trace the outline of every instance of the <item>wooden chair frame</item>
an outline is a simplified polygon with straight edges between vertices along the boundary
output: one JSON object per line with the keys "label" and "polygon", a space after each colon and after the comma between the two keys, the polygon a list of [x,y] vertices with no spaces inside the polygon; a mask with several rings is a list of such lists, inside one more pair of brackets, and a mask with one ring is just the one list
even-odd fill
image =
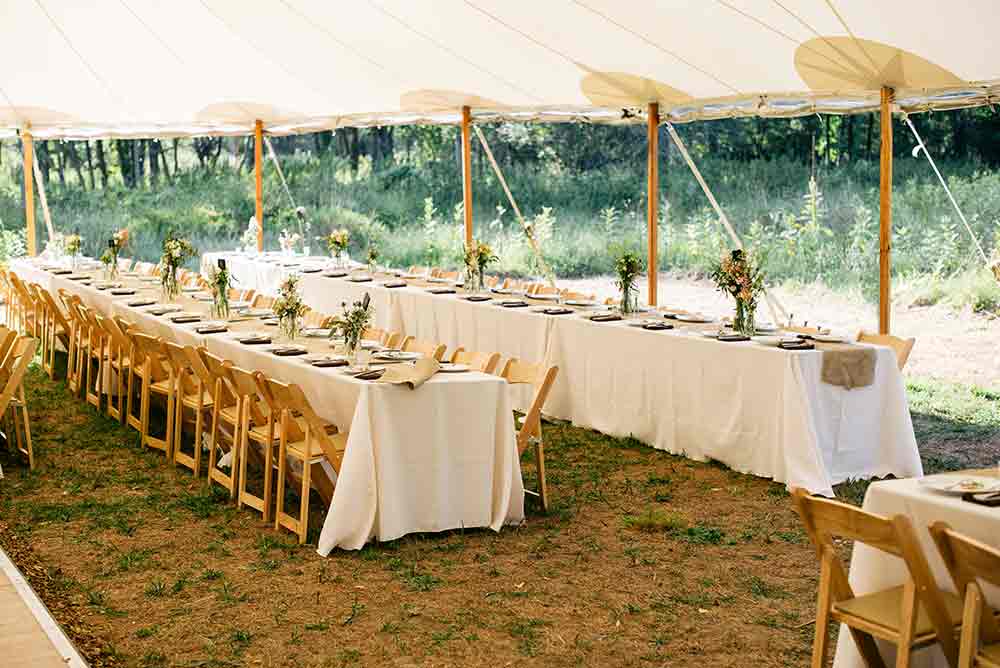
{"label": "wooden chair frame", "polygon": [[[242,423],[243,402],[235,388],[235,384],[230,371],[232,363],[202,350],[200,353],[206,367],[215,380],[207,481],[210,486],[214,481],[228,490],[231,501],[236,498],[239,464],[240,427]],[[230,450],[232,454],[229,473],[218,466],[218,451],[223,448],[219,435],[226,435],[230,441]],[[224,428],[227,424],[232,429],[227,435]]]}
{"label": "wooden chair frame", "polygon": [[[958,656],[958,644],[955,637],[956,622],[948,611],[948,598],[955,596],[939,590],[909,519],[903,515],[885,518],[837,501],[810,496],[805,490],[795,488],[792,492],[793,503],[818,554],[820,561],[820,577],[812,659],[812,668],[824,668],[829,648],[828,624],[832,621],[847,625],[860,654],[868,666],[881,668],[885,665],[874,639],[879,638],[897,646],[897,668],[909,666],[912,649],[939,643],[950,666],[955,667]],[[910,575],[903,586],[857,597],[849,584],[847,573],[831,540],[835,536],[856,541],[902,559]],[[876,597],[885,602],[880,613],[858,614],[864,601],[875,601]],[[931,631],[917,633],[919,608],[923,608],[930,621]],[[898,615],[899,626],[890,625],[891,615]],[[891,606],[894,601],[899,607],[893,610]]]}
{"label": "wooden chair frame", "polygon": [[[211,411],[214,402],[212,393],[208,388],[212,382],[206,383],[205,378],[211,378],[197,350],[189,346],[185,347],[171,342],[164,342],[164,348],[168,356],[175,398],[173,420],[174,425],[172,446],[171,444],[173,464],[184,466],[190,470],[196,479],[200,473],[202,445],[206,413]],[[184,411],[185,407],[193,413],[194,433],[193,450],[191,456],[183,451]]]}
{"label": "wooden chair frame", "polygon": [[472,368],[485,373],[495,375],[500,358],[500,353],[497,352],[491,353],[467,351],[461,345],[453,353],[450,360],[452,364],[464,364]]}
{"label": "wooden chair frame", "polygon": [[[138,365],[133,362],[130,377],[130,402],[131,400],[131,378],[136,375],[140,380],[140,411],[137,425],[131,412],[127,418],[131,425],[137,427],[140,433],[142,446],[163,451],[168,460],[172,458],[172,446],[174,438],[175,398],[174,381],[163,339],[138,332],[130,332],[133,344],[134,355],[142,358]],[[150,411],[153,395],[163,396],[166,402],[166,435],[162,438],[152,436],[150,428]]]}
{"label": "wooden chair frame", "polygon": [[[954,531],[946,522],[938,521],[929,528],[932,537],[955,585],[959,594],[964,596],[964,605],[958,664],[958,668],[1000,668],[1000,623],[997,618],[997,611],[986,603],[979,581],[987,582],[1000,588],[1000,550],[994,548]],[[991,658],[982,651],[985,645],[994,648]]]}
{"label": "wooden chair frame", "polygon": [[132,346],[130,339],[122,331],[114,318],[105,318],[99,314],[95,314],[95,319],[106,335],[106,346],[107,355],[106,362],[108,371],[107,376],[110,385],[106,405],[106,412],[109,417],[123,423],[125,422],[127,406],[126,389],[131,363],[130,357]]}
{"label": "wooden chair frame", "polygon": [[8,438],[8,443],[13,444],[17,451],[27,458],[30,471],[34,469],[34,459],[30,429],[30,422],[23,384],[24,376],[34,357],[39,342],[34,338],[23,336],[15,340],[5,355],[0,372],[0,416],[5,416],[11,411],[10,419],[11,427],[14,433],[14,439]]}
{"label": "wooden chair frame", "polygon": [[546,479],[543,435],[541,426],[542,410],[557,376],[558,368],[522,362],[514,357],[506,362],[500,375],[510,384],[531,384],[535,389],[535,394],[517,435],[517,448],[520,457],[529,446],[534,448],[539,487],[537,491],[525,490],[525,492],[538,497],[544,513],[548,511],[549,501]]}
{"label": "wooden chair frame", "polygon": [[400,349],[405,352],[415,352],[439,361],[443,359],[446,349],[445,345],[418,340],[412,336],[408,336],[403,339]]}
{"label": "wooden chair frame", "polygon": [[857,335],[856,340],[861,343],[867,343],[886,346],[891,348],[895,353],[899,370],[902,371],[906,364],[916,342],[916,338],[903,338],[888,334],[877,334],[861,330]]}

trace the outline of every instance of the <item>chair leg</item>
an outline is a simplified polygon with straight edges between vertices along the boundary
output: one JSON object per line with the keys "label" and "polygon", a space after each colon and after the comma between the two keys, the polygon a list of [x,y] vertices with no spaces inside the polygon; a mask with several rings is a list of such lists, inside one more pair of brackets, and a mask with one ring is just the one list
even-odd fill
{"label": "chair leg", "polygon": [[30,420],[23,385],[18,389],[19,393],[21,405],[21,409],[23,420],[23,425],[25,445],[25,451],[27,455],[29,464],[29,470],[34,470],[33,450],[30,429]]}
{"label": "chair leg", "polygon": [[276,498],[275,503],[275,529],[280,531],[284,514],[285,485],[287,470],[286,451],[287,453],[287,441],[285,435],[287,426],[283,418],[282,425],[282,432],[279,441],[279,445]]}
{"label": "chair leg", "polygon": [[900,626],[900,635],[897,645],[896,668],[908,668],[910,664],[911,651],[917,614],[916,586],[911,579],[904,584],[902,605],[904,613]]}
{"label": "chair leg", "polygon": [[[246,473],[249,443],[249,420],[248,415],[241,415],[241,427],[240,431],[241,435],[239,442],[238,452],[239,464],[238,476],[237,507],[242,509],[244,505],[244,496],[246,489]],[[235,475],[237,470],[232,469]]]}
{"label": "chair leg", "polygon": [[548,499],[546,477],[544,451],[544,444],[540,437],[535,444],[535,456],[539,490],[539,498],[543,512],[548,512]]}
{"label": "chair leg", "polygon": [[830,555],[825,554],[821,559],[821,570],[819,582],[819,591],[817,603],[817,615],[814,630],[814,638],[811,668],[825,668],[827,664],[827,659],[829,644],[829,629],[831,598],[831,572]]}
{"label": "chair leg", "polygon": [[305,543],[307,535],[309,506],[311,483],[310,477],[311,471],[311,464],[306,460],[302,460],[303,467],[301,488],[299,521],[298,526],[298,532],[299,544]]}
{"label": "chair leg", "polygon": [[215,472],[217,456],[217,442],[219,415],[220,411],[218,405],[214,405],[212,414],[209,450],[208,470],[207,479],[207,484],[211,486]]}

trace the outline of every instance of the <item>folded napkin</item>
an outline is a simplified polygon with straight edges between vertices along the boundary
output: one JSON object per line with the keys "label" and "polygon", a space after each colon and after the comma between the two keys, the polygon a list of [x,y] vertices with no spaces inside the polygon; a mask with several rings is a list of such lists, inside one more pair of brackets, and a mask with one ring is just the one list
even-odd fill
{"label": "folded napkin", "polygon": [[211,325],[207,326],[201,326],[195,328],[196,333],[201,334],[205,334],[220,333],[228,331],[228,327],[221,325]]}
{"label": "folded napkin", "polygon": [[408,284],[404,281],[388,281],[381,283],[382,287],[391,288],[395,288],[406,287]]}
{"label": "folded napkin", "polygon": [[443,294],[452,294],[456,293],[456,288],[432,288],[427,291],[432,294],[442,295]]}
{"label": "folded napkin", "polygon": [[321,274],[325,277],[332,278],[342,278],[348,276],[347,272],[343,271],[328,271]]}
{"label": "folded napkin", "polygon": [[674,325],[666,323],[647,323],[642,326],[643,329],[656,331],[663,330],[669,330],[674,329]]}
{"label": "folded napkin", "polygon": [[136,290],[127,288],[115,288],[110,290],[110,294],[117,296],[121,296],[134,295],[136,292]]}
{"label": "folded napkin", "polygon": [[75,281],[81,281],[90,279],[90,276],[86,275],[81,275],[68,275],[64,277],[68,280]]}
{"label": "folded napkin", "polygon": [[818,344],[823,353],[823,360],[821,374],[821,380],[825,383],[851,389],[870,386],[874,381],[877,356],[875,349],[867,346],[858,346],[847,344]]}
{"label": "folded napkin", "polygon": [[55,275],[65,275],[72,274],[74,270],[68,269],[53,269],[55,270],[51,270],[51,273]]}
{"label": "folded napkin", "polygon": [[483,295],[471,295],[461,298],[465,300],[472,302],[484,302],[491,301],[491,297]]}
{"label": "folded napkin", "polygon": [[800,340],[799,342],[779,342],[778,347],[785,350],[800,351],[813,350],[815,349],[815,345],[808,341],[804,340]]}
{"label": "folded napkin", "polygon": [[361,380],[372,381],[380,379],[385,373],[385,369],[377,368],[355,375],[354,378]]}
{"label": "folded napkin", "polygon": [[286,346],[273,349],[272,353],[277,356],[294,356],[306,354],[306,350],[302,348],[293,346]]}
{"label": "folded napkin", "polygon": [[139,299],[135,300],[131,300],[127,302],[127,305],[131,307],[138,307],[147,306],[155,304],[155,300],[149,299]]}
{"label": "folded napkin", "polygon": [[619,321],[623,319],[621,315],[611,313],[603,314],[589,316],[588,319],[594,322],[610,322]]}
{"label": "folded napkin", "polygon": [[412,389],[416,389],[429,379],[440,370],[440,363],[432,358],[422,358],[413,365],[401,365],[386,369],[380,378],[380,382],[406,385]]}
{"label": "folded napkin", "polygon": [[337,367],[346,366],[350,363],[346,359],[330,358],[322,359],[310,361],[310,365],[316,367]]}
{"label": "folded napkin", "polygon": [[255,336],[257,337],[244,338],[239,340],[240,343],[247,345],[252,345],[267,344],[271,343],[271,338],[267,336]]}
{"label": "folded napkin", "polygon": [[979,505],[990,507],[996,507],[1000,506],[1000,492],[987,492],[985,493],[966,493],[962,495],[962,500]]}
{"label": "folded napkin", "polygon": [[558,307],[551,308],[545,308],[540,310],[541,313],[552,316],[563,315],[575,313],[575,311],[571,309]]}
{"label": "folded napkin", "polygon": [[198,315],[182,315],[178,316],[174,316],[170,318],[171,322],[178,324],[182,324],[196,322],[200,321],[202,318]]}
{"label": "folded napkin", "polygon": [[321,271],[321,268],[317,267],[309,267],[305,268],[301,268],[300,273],[317,273]]}
{"label": "folded napkin", "polygon": [[162,306],[160,307],[153,308],[148,311],[151,315],[160,316],[180,310],[178,307],[166,306]]}
{"label": "folded napkin", "polygon": [[751,339],[749,337],[741,334],[722,334],[717,337],[716,336],[717,340],[724,342],[737,342],[748,341]]}
{"label": "folded napkin", "polygon": [[530,306],[527,302],[519,300],[509,300],[500,302],[499,301],[499,305],[506,308],[517,308]]}
{"label": "folded napkin", "polygon": [[361,283],[364,282],[370,282],[374,279],[370,276],[363,276],[361,277],[352,277],[348,279],[351,282]]}

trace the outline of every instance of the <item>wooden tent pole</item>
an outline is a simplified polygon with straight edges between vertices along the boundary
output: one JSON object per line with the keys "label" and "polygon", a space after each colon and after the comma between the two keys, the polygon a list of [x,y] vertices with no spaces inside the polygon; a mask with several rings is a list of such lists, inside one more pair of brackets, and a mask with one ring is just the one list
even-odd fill
{"label": "wooden tent pole", "polygon": [[881,94],[880,126],[881,130],[880,165],[880,207],[879,211],[880,231],[879,286],[879,333],[890,334],[891,304],[890,285],[892,218],[891,209],[893,145],[891,104],[894,92],[890,87],[882,87]]}
{"label": "wooden tent pole", "polygon": [[26,127],[21,133],[23,161],[24,199],[26,227],[27,253],[31,256],[37,256],[37,247],[35,221],[33,168],[33,137]]}
{"label": "wooden tent pole", "polygon": [[469,106],[462,106],[461,130],[463,185],[463,200],[465,235],[466,247],[470,247],[473,240],[473,225],[471,163],[471,111]]}
{"label": "wooden tent pole", "polygon": [[658,284],[658,201],[659,197],[658,146],[659,110],[658,103],[654,102],[648,104],[647,133],[647,195],[648,257],[647,269],[648,283],[648,304],[655,307],[658,302],[657,288]]}
{"label": "wooden tent pole", "polygon": [[263,167],[263,126],[261,120],[256,120],[254,128],[254,138],[255,188],[255,216],[258,224],[257,235],[257,246],[258,252],[263,252],[264,241],[263,228],[263,177],[262,173]]}

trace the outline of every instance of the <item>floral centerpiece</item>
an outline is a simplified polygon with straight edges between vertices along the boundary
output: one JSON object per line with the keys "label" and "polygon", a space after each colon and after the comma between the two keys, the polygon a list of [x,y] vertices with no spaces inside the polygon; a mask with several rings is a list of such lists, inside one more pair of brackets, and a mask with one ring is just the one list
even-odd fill
{"label": "floral centerpiece", "polygon": [[302,318],[308,313],[308,308],[302,300],[298,290],[299,276],[293,273],[285,279],[279,287],[278,296],[273,305],[273,311],[278,320],[279,327],[282,333],[289,341],[293,341],[299,334]]}
{"label": "floral centerpiece", "polygon": [[258,236],[260,228],[259,223],[254,215],[249,220],[248,225],[241,237],[240,242],[242,249],[249,254],[255,254],[258,250]]}
{"label": "floral centerpiece", "polygon": [[65,235],[56,231],[47,241],[45,249],[42,254],[45,257],[51,258],[55,260],[60,260],[66,255],[65,246]]}
{"label": "floral centerpiece", "polygon": [[333,320],[331,336],[340,335],[344,340],[347,355],[352,359],[352,363],[356,363],[357,356],[364,331],[368,328],[373,316],[373,312],[370,295],[366,292],[363,299],[348,306],[346,302],[342,304],[343,311],[341,315]]}
{"label": "floral centerpiece", "polygon": [[380,252],[376,244],[372,243],[369,246],[367,253],[367,260],[369,273],[373,276],[375,275],[377,268],[377,262],[380,256]]}
{"label": "floral centerpiece", "polygon": [[736,313],[733,325],[734,330],[750,337],[755,334],[755,314],[758,300],[764,289],[764,272],[760,262],[754,253],[740,248],[724,254],[711,273],[718,289],[733,296],[736,302]]}
{"label": "floral centerpiece", "polygon": [[338,267],[344,266],[344,254],[350,242],[350,234],[348,230],[341,228],[332,232],[326,239],[328,249],[332,256],[335,260]]}
{"label": "floral centerpiece", "polygon": [[619,309],[623,316],[638,311],[638,294],[637,279],[643,268],[641,256],[630,250],[622,250],[615,262],[616,285],[620,294],[620,302]]}
{"label": "floral centerpiece", "polygon": [[302,240],[302,236],[297,233],[291,233],[286,229],[282,229],[279,238],[279,244],[281,249],[286,255],[290,255],[294,254],[295,245]]}
{"label": "floral centerpiece", "polygon": [[81,251],[82,241],[82,237],[77,234],[71,234],[63,236],[63,247],[67,255],[69,255],[71,259],[71,266],[75,269],[78,263],[79,255]]}
{"label": "floral centerpiece", "polygon": [[229,297],[229,292],[232,282],[232,278],[225,259],[220,258],[218,261],[218,267],[211,270],[209,276],[209,283],[212,299],[212,318],[223,319],[228,319],[230,314]]}
{"label": "floral centerpiece", "polygon": [[[109,239],[107,248],[102,255],[101,260],[105,264],[109,280],[115,280],[118,276],[119,271],[118,264],[119,254],[129,240],[129,233],[127,229],[120,229],[115,231]],[[106,262],[105,258],[106,254],[108,258]]]}
{"label": "floral centerpiece", "polygon": [[176,298],[180,292],[180,288],[177,278],[177,270],[188,259],[197,255],[197,251],[187,239],[177,237],[171,232],[164,239],[162,246],[162,252],[160,267],[161,286],[164,300],[169,302]]}
{"label": "floral centerpiece", "polygon": [[464,260],[466,271],[466,291],[473,293],[479,292],[483,287],[486,269],[491,264],[499,260],[492,250],[491,246],[485,243],[473,240],[465,249]]}

